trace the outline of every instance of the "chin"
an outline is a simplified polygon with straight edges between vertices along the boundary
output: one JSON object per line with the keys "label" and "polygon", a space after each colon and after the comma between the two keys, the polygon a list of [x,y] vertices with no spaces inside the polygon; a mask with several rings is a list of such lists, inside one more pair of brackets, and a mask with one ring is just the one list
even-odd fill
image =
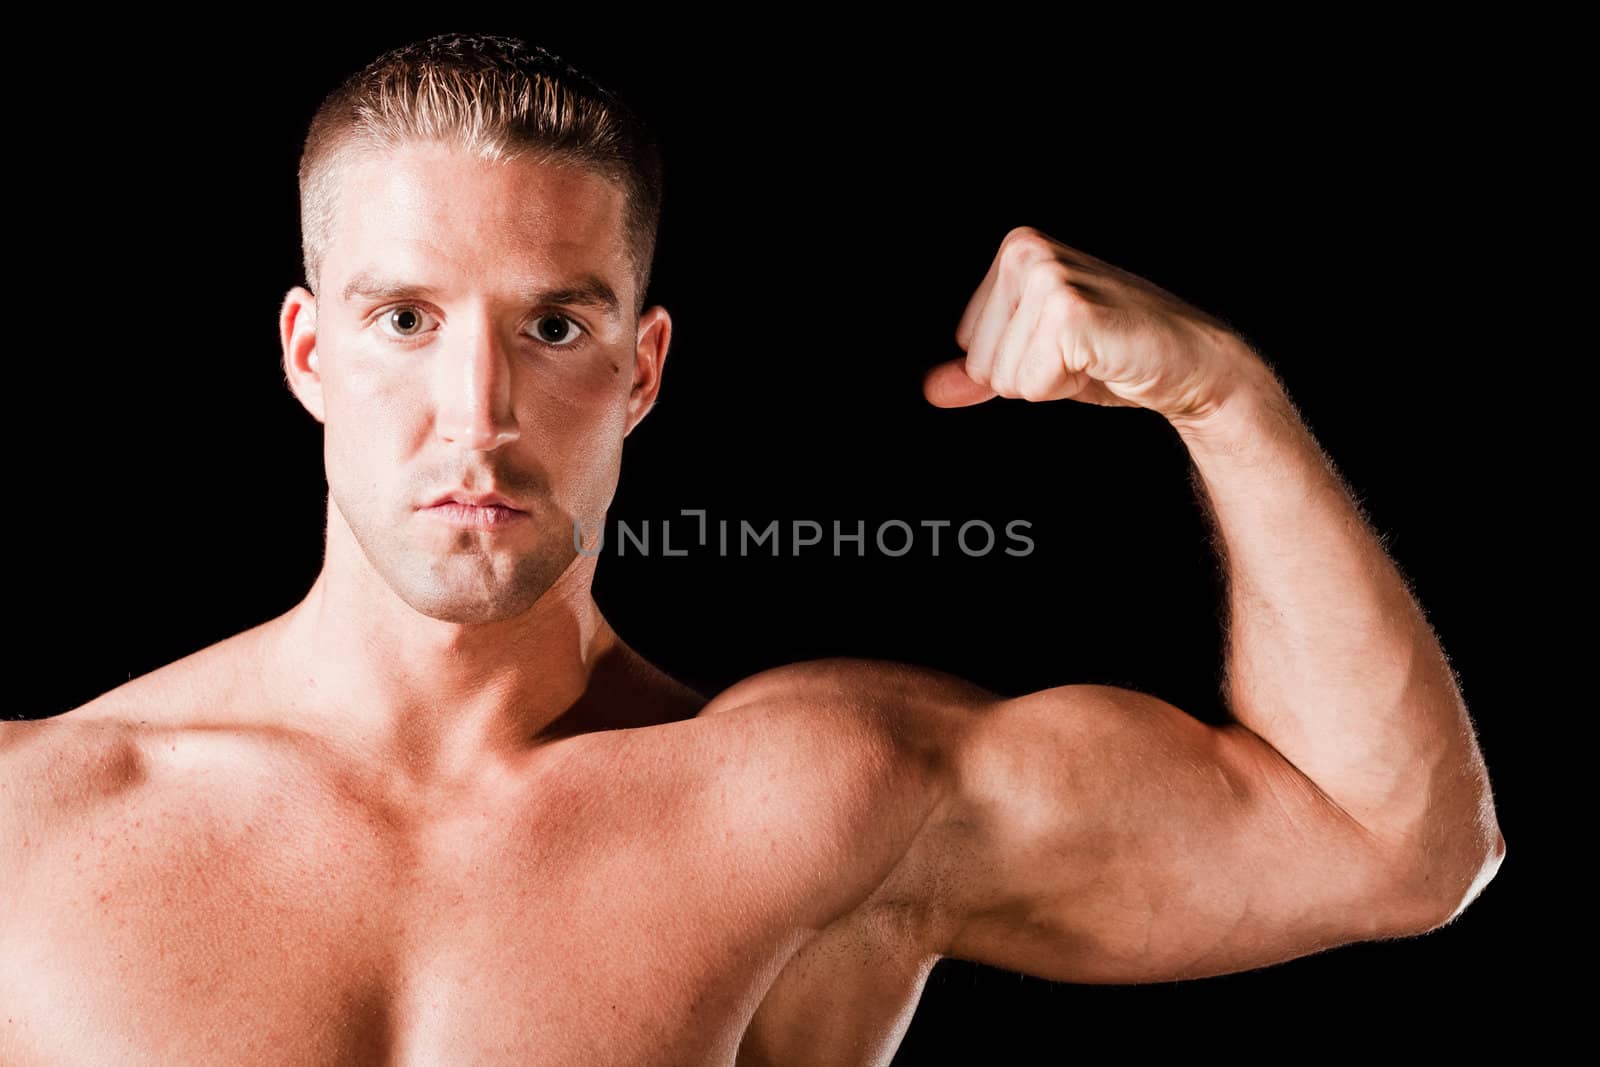
{"label": "chin", "polygon": [[398,595],[420,614],[442,621],[461,624],[486,624],[514,618],[528,611],[552,588],[570,563],[575,553],[564,559],[535,555],[519,560],[509,574],[485,574],[482,569],[446,566],[425,575],[411,575],[412,581],[392,582]]}
{"label": "chin", "polygon": [[537,602],[545,590],[520,588],[501,590],[453,590],[435,588],[411,592],[398,591],[401,598],[420,614],[440,621],[461,624],[482,624],[502,621],[523,614]]}
{"label": "chin", "polygon": [[463,625],[481,625],[499,622],[514,618],[525,611],[526,607],[508,607],[498,604],[457,601],[437,604],[412,604],[420,613],[441,622]]}

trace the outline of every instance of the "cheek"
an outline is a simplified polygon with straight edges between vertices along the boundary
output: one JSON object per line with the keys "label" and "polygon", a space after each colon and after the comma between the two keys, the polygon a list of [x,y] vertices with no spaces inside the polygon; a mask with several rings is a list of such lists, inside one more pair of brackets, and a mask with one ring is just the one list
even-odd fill
{"label": "cheek", "polygon": [[375,373],[358,365],[349,372],[324,385],[326,412],[325,447],[330,483],[336,478],[364,496],[373,496],[382,480],[374,473],[381,468],[394,469],[397,455],[407,447],[407,435],[417,410],[415,389],[398,376]]}
{"label": "cheek", "polygon": [[414,406],[426,383],[414,375],[398,373],[393,368],[386,368],[378,361],[357,356],[350,361],[342,375],[335,382],[335,398],[330,403],[337,403],[356,421],[368,420],[391,421],[397,413]]}
{"label": "cheek", "polygon": [[549,441],[573,442],[577,447],[604,446],[612,435],[620,438],[626,415],[626,404],[631,378],[626,381],[613,368],[618,365],[617,359],[603,359],[579,373],[531,379],[528,399],[520,419],[525,437],[530,434]]}
{"label": "cheek", "polygon": [[526,453],[534,455],[555,481],[564,486],[560,494],[587,514],[601,501],[608,499],[618,481],[626,420],[627,387],[617,385],[606,364],[605,372],[564,390],[543,390],[525,406],[519,416]]}
{"label": "cheek", "polygon": [[[568,365],[549,363],[525,367],[514,382],[516,414],[522,444],[517,450],[539,454],[549,466],[561,466],[580,478],[609,477],[619,460],[633,371],[625,356],[604,355]],[[395,374],[374,361],[352,354],[337,377],[325,379],[324,392],[327,419],[324,432],[331,480],[336,470],[353,472],[343,478],[353,488],[371,495],[382,480],[377,471],[394,470],[410,456],[448,446],[434,438],[435,380],[425,372]],[[355,483],[356,477],[367,483],[364,490]]]}

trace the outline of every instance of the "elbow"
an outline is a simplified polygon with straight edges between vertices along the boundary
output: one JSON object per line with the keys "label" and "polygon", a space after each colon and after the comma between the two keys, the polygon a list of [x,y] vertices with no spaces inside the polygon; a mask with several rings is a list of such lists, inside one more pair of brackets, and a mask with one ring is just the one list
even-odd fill
{"label": "elbow", "polygon": [[[1489,831],[1470,846],[1455,850],[1457,858],[1443,865],[1444,874],[1439,863],[1423,865],[1424,879],[1433,891],[1422,894],[1424,905],[1416,909],[1407,933],[1414,934],[1430,933],[1452,923],[1475,902],[1502,867],[1506,854],[1505,839],[1498,826],[1491,826]],[[1481,844],[1486,836],[1488,845]]]}
{"label": "elbow", "polygon": [[1411,805],[1412,816],[1392,825],[1385,836],[1395,849],[1390,855],[1405,858],[1390,867],[1400,872],[1401,885],[1396,891],[1398,899],[1405,901],[1410,934],[1428,933],[1452,923],[1475,902],[1503,866],[1508,851],[1481,756],[1464,766],[1446,761],[1427,775],[1425,796],[1433,802],[1419,800]]}

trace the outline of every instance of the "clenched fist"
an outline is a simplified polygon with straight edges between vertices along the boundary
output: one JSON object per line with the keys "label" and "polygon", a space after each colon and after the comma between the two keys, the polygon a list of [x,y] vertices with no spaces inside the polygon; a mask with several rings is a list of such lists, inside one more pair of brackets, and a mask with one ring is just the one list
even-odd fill
{"label": "clenched fist", "polygon": [[1102,405],[1137,406],[1155,410],[1174,422],[1201,421],[1215,413],[1232,390],[1243,387],[1260,360],[1246,343],[1220,322],[1149,282],[1024,226],[1009,231],[958,325],[955,341],[967,355],[932,367],[923,380],[925,397],[941,407],[966,406],[999,396],[1039,401],[1066,398]]}

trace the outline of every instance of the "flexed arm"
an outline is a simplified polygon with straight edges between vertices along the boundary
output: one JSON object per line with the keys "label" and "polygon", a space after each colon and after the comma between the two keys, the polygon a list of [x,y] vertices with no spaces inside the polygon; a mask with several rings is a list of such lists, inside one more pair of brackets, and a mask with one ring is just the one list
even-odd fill
{"label": "flexed arm", "polygon": [[955,407],[1002,397],[1146,407],[1167,417],[1189,448],[1226,565],[1231,616],[1225,678],[1231,722],[1211,728],[1152,697],[1102,686],[1066,686],[934,719],[951,738],[954,786],[905,867],[933,872],[945,924],[940,952],[1051,977],[1094,981],[1152,980],[1236,971],[1353,940],[1422,932],[1449,921],[1481,891],[1505,855],[1482,755],[1446,657],[1412,595],[1267,365],[1225,326],[1162,289],[1025,226],[1008,234],[957,329],[965,356],[934,367],[923,384],[930,403]]}
{"label": "flexed arm", "polygon": [[1391,846],[1415,856],[1414,889],[1421,898],[1442,898],[1447,922],[1474,899],[1504,859],[1505,845],[1495,816],[1488,776],[1465,705],[1445,654],[1415,599],[1335,469],[1310,434],[1281,386],[1271,379],[1238,392],[1209,418],[1174,422],[1189,450],[1226,565],[1229,611],[1225,687],[1234,729],[1249,730],[1269,743],[1346,812]]}

